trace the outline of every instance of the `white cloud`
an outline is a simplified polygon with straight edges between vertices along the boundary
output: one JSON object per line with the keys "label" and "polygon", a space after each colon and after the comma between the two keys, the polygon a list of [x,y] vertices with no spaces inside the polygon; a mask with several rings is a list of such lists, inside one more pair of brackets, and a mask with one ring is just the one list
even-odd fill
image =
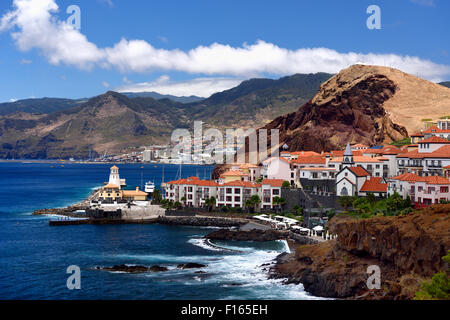
{"label": "white cloud", "polygon": [[101,82],[101,83],[105,88],[109,88],[110,86],[110,84],[108,82],[104,81]]}
{"label": "white cloud", "polygon": [[201,97],[208,97],[214,93],[223,91],[237,86],[242,80],[233,78],[199,78],[186,81],[176,82],[172,82],[168,76],[163,76],[152,82],[137,83],[124,85],[114,89],[120,92],[149,92],[153,91],[162,94],[168,94],[178,96],[188,96],[195,95]]}
{"label": "white cloud", "polygon": [[20,64],[32,64],[32,60],[25,59],[21,59],[20,62]]}
{"label": "white cloud", "polygon": [[123,72],[151,72],[156,70],[184,72],[194,74],[247,77],[268,73],[274,75],[287,75],[295,73],[307,73],[324,72],[335,73],[359,61],[363,61],[369,64],[391,66],[412,74],[416,74],[429,80],[438,81],[446,79],[450,73],[450,66],[437,64],[417,57],[388,54],[363,53],[351,52],[343,53],[327,48],[302,48],[295,50],[286,49],[264,41],[259,41],[250,45],[245,44],[240,47],[234,47],[224,44],[214,43],[208,46],[201,46],[187,51],[158,49],[146,41],[122,39],[112,47],[100,48],[90,42],[85,36],[63,21],[58,21],[54,14],[59,10],[54,0],[14,0],[14,10],[3,15],[0,22],[0,30],[12,29],[12,36],[21,52],[36,49],[44,55],[52,65],[64,64],[84,69],[89,69],[94,67],[115,68]]}

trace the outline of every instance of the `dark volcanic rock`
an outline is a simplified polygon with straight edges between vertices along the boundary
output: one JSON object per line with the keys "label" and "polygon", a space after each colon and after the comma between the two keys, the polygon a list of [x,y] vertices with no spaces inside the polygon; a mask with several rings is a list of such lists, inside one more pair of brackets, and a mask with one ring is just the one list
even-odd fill
{"label": "dark volcanic rock", "polygon": [[163,272],[168,271],[168,268],[160,266],[154,265],[153,267],[152,265],[149,269],[150,271],[155,272]]}
{"label": "dark volcanic rock", "polygon": [[188,263],[184,264],[179,264],[177,267],[177,268],[182,269],[190,269],[201,268],[206,267],[206,265],[197,263]]}
{"label": "dark volcanic rock", "polygon": [[237,231],[225,229],[219,229],[221,230],[214,231],[205,236],[205,238],[213,240],[224,240],[247,241],[259,241],[257,242],[271,241],[285,239],[288,237],[289,233],[285,231],[280,231],[271,229],[267,230],[261,230],[241,231]]}
{"label": "dark volcanic rock", "polygon": [[112,267],[97,267],[96,269],[107,271],[117,272],[136,273],[155,272],[161,272],[169,270],[165,267],[157,266],[156,265],[149,268],[145,266],[139,266],[141,265],[134,266],[122,264],[123,265],[115,265]]}

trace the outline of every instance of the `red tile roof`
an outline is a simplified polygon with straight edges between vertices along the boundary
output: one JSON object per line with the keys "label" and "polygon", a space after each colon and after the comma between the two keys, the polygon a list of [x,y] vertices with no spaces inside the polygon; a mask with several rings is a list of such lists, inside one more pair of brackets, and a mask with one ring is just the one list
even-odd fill
{"label": "red tile roof", "polygon": [[405,173],[395,177],[390,178],[393,180],[405,181],[412,182],[422,182],[426,180],[424,178],[412,173]]}
{"label": "red tile roof", "polygon": [[230,186],[239,187],[254,188],[261,187],[261,185],[248,181],[230,181],[232,182],[225,183],[221,185],[217,185],[220,187]]}
{"label": "red tile roof", "polygon": [[305,164],[325,164],[326,162],[324,157],[320,156],[308,156],[304,157],[299,157],[296,159],[291,161],[292,163]]}
{"label": "red tile roof", "polygon": [[449,179],[438,176],[426,176],[428,177],[424,177],[425,181],[427,184],[440,185],[445,185],[449,184],[450,186],[450,181]]}
{"label": "red tile roof", "polygon": [[397,159],[398,158],[408,158],[413,159],[434,158],[450,158],[450,145],[445,145],[447,146],[443,146],[436,150],[432,152],[426,153],[420,153],[416,150],[398,155]]}
{"label": "red tile roof", "polygon": [[433,136],[431,137],[418,142],[418,144],[429,143],[446,144],[450,144],[450,141],[444,138],[439,137],[435,136]]}
{"label": "red tile roof", "polygon": [[389,186],[385,183],[382,183],[382,178],[380,177],[373,177],[371,178],[366,180],[362,187],[360,191],[363,192],[387,192],[387,186]]}
{"label": "red tile roof", "polygon": [[281,179],[264,179],[261,184],[264,185],[270,185],[272,187],[281,187],[282,185],[285,180]]}
{"label": "red tile roof", "polygon": [[316,152],[312,151],[294,151],[296,152],[291,152],[291,155],[296,155],[300,157],[301,156],[309,157],[312,156],[320,156],[320,154]]}
{"label": "red tile roof", "polygon": [[370,176],[370,175],[364,168],[360,167],[350,167],[349,170],[351,170],[356,176],[361,177],[366,176]]}
{"label": "red tile roof", "polygon": [[434,126],[422,132],[425,133],[450,133],[450,130],[440,129],[436,126]]}

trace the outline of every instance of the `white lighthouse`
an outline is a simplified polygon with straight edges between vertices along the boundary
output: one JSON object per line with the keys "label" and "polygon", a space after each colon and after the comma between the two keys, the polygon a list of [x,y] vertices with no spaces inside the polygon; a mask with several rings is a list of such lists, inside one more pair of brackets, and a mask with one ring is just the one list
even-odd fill
{"label": "white lighthouse", "polygon": [[116,166],[114,166],[110,168],[109,184],[116,185],[120,187],[121,186],[121,182],[119,174],[119,168]]}

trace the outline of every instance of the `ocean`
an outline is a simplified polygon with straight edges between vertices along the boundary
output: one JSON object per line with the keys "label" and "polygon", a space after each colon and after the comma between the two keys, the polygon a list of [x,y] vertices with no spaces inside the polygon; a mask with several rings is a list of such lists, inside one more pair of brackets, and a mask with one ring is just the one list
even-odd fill
{"label": "ocean", "polygon": [[[304,291],[302,285],[284,285],[281,280],[269,280],[264,265],[271,262],[278,254],[290,250],[284,240],[264,243],[238,242],[216,242],[217,249],[206,245],[202,238],[212,228],[154,225],[109,225],[101,226],[87,225],[60,227],[49,227],[49,217],[30,215],[36,209],[60,207],[72,204],[85,198],[94,189],[108,180],[110,165],[103,164],[47,163],[24,163],[2,162],[0,169],[0,299],[200,299],[316,299]],[[165,181],[176,179],[180,167],[176,165],[145,164],[119,164],[121,178],[126,178],[129,186],[140,186],[142,181],[153,180],[158,187],[162,179],[163,165]],[[170,270],[158,273],[130,274],[97,270],[96,267],[111,266],[120,264],[151,266],[156,265],[165,266]],[[81,289],[69,290],[66,284],[68,277],[67,268],[73,264],[81,269]],[[182,178],[192,176],[209,177],[213,167],[183,165]],[[205,264],[204,273],[198,274],[196,269],[188,270],[177,269],[178,264],[190,262]]]}

